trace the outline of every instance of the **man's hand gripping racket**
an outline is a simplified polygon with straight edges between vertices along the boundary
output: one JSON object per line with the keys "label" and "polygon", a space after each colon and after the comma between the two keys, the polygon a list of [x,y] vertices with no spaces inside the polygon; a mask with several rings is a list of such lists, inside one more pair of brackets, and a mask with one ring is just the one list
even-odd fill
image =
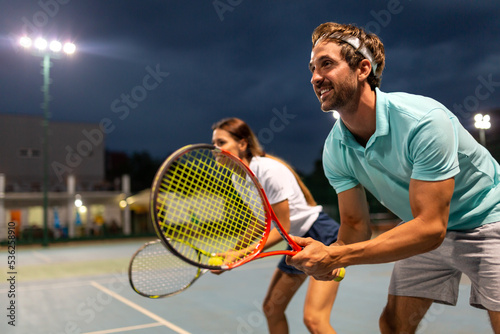
{"label": "man's hand gripping racket", "polygon": [[[253,173],[241,160],[230,153],[208,144],[197,144],[183,147],[168,157],[158,171],[153,182],[151,198],[151,213],[157,234],[173,253],[188,262],[199,267],[214,270],[224,270],[234,268],[255,259],[275,255],[294,255],[302,249],[286,232],[276,217],[259,182]],[[262,251],[271,230],[272,222],[293,250]],[[336,280],[340,281],[344,275],[344,271],[340,270]]]}
{"label": "man's hand gripping racket", "polygon": [[[329,247],[320,242],[309,237],[305,238],[295,236],[291,238],[302,247],[302,251],[297,255],[293,257],[287,257],[286,263],[294,266],[298,269],[310,275],[318,280],[325,281],[331,281],[329,280],[340,281],[345,275],[345,268],[339,267],[335,269],[331,269],[332,264],[329,249]],[[337,242],[332,245],[339,245]]]}

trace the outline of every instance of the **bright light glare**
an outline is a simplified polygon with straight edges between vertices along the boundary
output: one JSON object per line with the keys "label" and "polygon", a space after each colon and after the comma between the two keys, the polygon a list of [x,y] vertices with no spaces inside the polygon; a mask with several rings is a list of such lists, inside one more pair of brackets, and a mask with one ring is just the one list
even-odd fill
{"label": "bright light glare", "polygon": [[474,117],[475,123],[475,127],[479,129],[489,129],[491,126],[490,120],[490,116],[488,115],[476,114]]}
{"label": "bright light glare", "polygon": [[34,43],[35,48],[42,51],[46,49],[48,44],[46,40],[42,38],[37,38]]}
{"label": "bright light glare", "polygon": [[83,204],[81,199],[76,199],[74,203],[77,208],[80,208],[82,205]]}
{"label": "bright light glare", "polygon": [[332,115],[335,120],[338,120],[340,117],[339,113],[335,110],[332,110]]}
{"label": "bright light glare", "polygon": [[72,54],[76,51],[76,47],[75,44],[71,43],[65,43],[64,46],[63,51],[67,54]]}
{"label": "bright light glare", "polygon": [[25,37],[21,37],[19,42],[22,47],[27,48],[31,47],[32,43],[32,41],[29,37],[23,36]]}
{"label": "bright light glare", "polygon": [[61,42],[55,40],[51,42],[49,46],[50,50],[54,52],[60,52],[62,48],[62,46]]}
{"label": "bright light glare", "polygon": [[87,212],[87,208],[86,206],[82,206],[78,208],[78,211],[83,214]]}
{"label": "bright light glare", "polygon": [[29,48],[33,46],[39,51],[44,51],[48,48],[51,52],[58,53],[62,51],[68,55],[72,54],[76,52],[76,45],[70,42],[68,42],[63,45],[60,41],[54,40],[49,43],[43,38],[39,37],[33,42],[28,36],[24,36],[20,38],[19,43],[23,48]]}

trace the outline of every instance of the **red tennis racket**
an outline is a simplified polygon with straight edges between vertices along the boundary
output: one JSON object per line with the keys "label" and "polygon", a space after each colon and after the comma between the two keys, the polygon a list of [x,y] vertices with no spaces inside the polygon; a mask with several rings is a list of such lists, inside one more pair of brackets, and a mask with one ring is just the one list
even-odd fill
{"label": "red tennis racket", "polygon": [[[208,143],[184,146],[168,157],[159,169],[152,184],[151,213],[157,234],[169,249],[176,255],[188,262],[199,267],[214,270],[224,270],[234,268],[255,259],[275,255],[293,255],[302,250],[300,246],[290,238],[276,217],[261,185],[251,170],[237,157]],[[262,252],[271,230],[272,222],[292,249]],[[344,276],[343,268],[337,278],[339,282]]]}

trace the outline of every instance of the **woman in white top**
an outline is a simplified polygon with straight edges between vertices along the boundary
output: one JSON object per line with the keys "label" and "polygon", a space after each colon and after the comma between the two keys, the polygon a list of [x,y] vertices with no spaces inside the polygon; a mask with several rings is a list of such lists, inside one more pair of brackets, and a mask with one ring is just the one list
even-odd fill
{"label": "woman in white top", "polygon": [[[296,236],[311,237],[328,245],[336,242],[339,224],[322,211],[322,207],[316,204],[310,192],[290,166],[281,160],[264,153],[255,135],[245,122],[237,118],[226,118],[213,125],[213,132],[212,143],[216,146],[230,152],[238,157],[249,166],[260,182],[278,219],[288,233]],[[286,307],[295,293],[308,276],[292,266],[287,265],[283,256],[273,276],[264,301],[263,308],[270,333],[288,333],[288,325],[285,314]],[[334,281],[317,281],[311,276],[305,300],[303,318],[306,326],[311,333],[336,333],[330,323],[331,312],[337,293],[338,283]],[[273,228],[264,248],[269,248],[282,240],[280,233]]]}

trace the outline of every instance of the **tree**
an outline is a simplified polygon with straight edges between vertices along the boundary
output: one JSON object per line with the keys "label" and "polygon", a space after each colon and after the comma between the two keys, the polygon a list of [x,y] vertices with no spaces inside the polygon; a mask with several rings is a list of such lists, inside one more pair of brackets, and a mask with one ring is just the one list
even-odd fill
{"label": "tree", "polygon": [[135,152],[129,155],[123,152],[107,152],[106,161],[106,180],[112,183],[114,183],[116,179],[120,179],[123,175],[127,174],[130,176],[131,184],[131,192],[136,193],[142,190],[150,188],[156,173],[162,162],[162,160],[154,158],[146,150],[141,152]]}

